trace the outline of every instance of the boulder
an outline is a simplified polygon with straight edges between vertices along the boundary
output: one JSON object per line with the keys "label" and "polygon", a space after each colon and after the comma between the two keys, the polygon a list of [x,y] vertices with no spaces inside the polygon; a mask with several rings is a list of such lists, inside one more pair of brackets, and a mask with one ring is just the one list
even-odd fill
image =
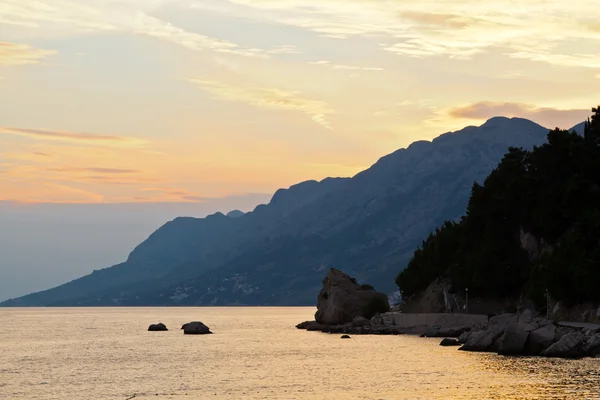
{"label": "boulder", "polygon": [[163,323],[159,323],[157,324],[151,324],[148,329],[148,331],[168,331],[167,327]]}
{"label": "boulder", "polygon": [[556,325],[549,323],[548,324],[530,332],[529,336],[523,350],[524,354],[531,355],[539,355],[545,350],[553,344],[556,333]]}
{"label": "boulder", "polygon": [[304,329],[310,331],[321,331],[326,328],[324,325],[320,324],[315,321],[306,321],[296,325],[297,330],[298,329]]}
{"label": "boulder", "polygon": [[371,322],[367,319],[364,317],[360,316],[353,318],[352,325],[354,327],[362,327],[371,325]]}
{"label": "boulder", "polygon": [[348,335],[344,335],[340,337],[342,338],[340,339],[348,339],[352,338]]}
{"label": "boulder", "polygon": [[518,321],[516,321],[520,324],[528,324],[532,322],[533,320],[533,315],[531,310],[529,309],[527,309],[521,313],[518,317]]}
{"label": "boulder", "polygon": [[458,340],[449,338],[445,338],[440,342],[440,346],[460,346],[461,344]]}
{"label": "boulder", "polygon": [[377,313],[370,319],[371,325],[377,326],[378,325],[385,325],[385,323],[383,317],[382,318],[381,314]]}
{"label": "boulder", "polygon": [[458,341],[461,344],[465,344],[468,340],[468,339],[473,332],[474,331],[466,331],[459,336]]}
{"label": "boulder", "polygon": [[371,287],[367,285],[360,285],[352,278],[338,270],[331,268],[323,282],[323,287],[318,296],[315,318],[318,323],[328,325],[334,325],[352,322],[357,317],[363,317],[370,320],[375,314],[388,312],[390,308],[387,295],[384,293],[377,292]]}
{"label": "boulder", "polygon": [[204,334],[213,334],[210,330],[206,325],[201,322],[195,321],[196,322],[191,322],[183,325],[181,329],[185,330],[184,331],[184,334],[195,334],[199,335]]}
{"label": "boulder", "polygon": [[526,325],[523,323],[517,323],[508,325],[503,336],[498,353],[502,355],[517,355],[522,354],[524,348],[527,340],[530,334],[530,332],[526,329]]}
{"label": "boulder", "polygon": [[505,327],[498,324],[487,326],[487,329],[475,332],[471,334],[466,342],[459,350],[481,352],[499,351],[499,340],[504,332]]}
{"label": "boulder", "polygon": [[584,336],[582,332],[577,331],[565,335],[557,342],[553,344],[540,355],[547,357],[574,358],[579,358],[585,356],[584,347]]}
{"label": "boulder", "polygon": [[599,357],[600,355],[600,333],[596,333],[592,336],[588,337],[584,346],[583,351],[587,356],[594,357]]}

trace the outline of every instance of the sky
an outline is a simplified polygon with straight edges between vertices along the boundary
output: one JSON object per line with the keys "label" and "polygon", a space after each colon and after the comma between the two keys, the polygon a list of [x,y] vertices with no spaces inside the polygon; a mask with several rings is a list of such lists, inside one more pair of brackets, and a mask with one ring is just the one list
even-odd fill
{"label": "sky", "polygon": [[[371,165],[380,157],[417,140],[428,139],[499,115],[529,118],[545,126],[568,128],[583,120],[600,101],[600,24],[597,17],[598,0],[435,0],[403,1],[363,0],[0,0],[0,199],[7,208],[40,205],[50,205],[141,204],[181,204],[210,204],[200,215],[217,206],[219,199],[242,199],[235,205],[248,210],[276,189],[309,179],[353,175]],[[20,261],[2,259],[0,270]]]}

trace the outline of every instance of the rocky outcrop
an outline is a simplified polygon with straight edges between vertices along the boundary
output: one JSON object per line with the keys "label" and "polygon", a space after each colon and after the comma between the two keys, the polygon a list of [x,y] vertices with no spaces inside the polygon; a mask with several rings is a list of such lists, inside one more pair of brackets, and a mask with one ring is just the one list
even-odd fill
{"label": "rocky outcrop", "polygon": [[485,328],[465,333],[460,337],[458,341],[465,344],[459,350],[483,352],[496,352],[502,355],[533,355],[549,357],[571,358],[594,357],[600,355],[600,328],[581,328],[569,326],[557,326],[552,322],[542,318],[534,318],[529,310],[521,314],[505,314],[492,317]]}
{"label": "rocky outcrop", "polygon": [[340,337],[342,338],[340,339],[348,339],[352,338],[348,335],[344,335]]}
{"label": "rocky outcrop", "polygon": [[207,326],[201,322],[195,321],[196,322],[191,322],[183,325],[181,329],[184,331],[184,334],[192,334],[197,335],[208,334],[212,334],[208,326]]}
{"label": "rocky outcrop", "polygon": [[159,323],[157,324],[153,324],[149,326],[148,331],[168,331],[167,327],[163,323]]}
{"label": "rocky outcrop", "polygon": [[323,287],[318,296],[317,307],[317,311],[315,317],[316,322],[326,325],[338,325],[352,322],[355,318],[360,317],[367,319],[371,319],[375,314],[388,312],[390,308],[387,295],[383,293],[376,292],[370,285],[360,285],[352,278],[338,270],[331,268],[323,282]]}

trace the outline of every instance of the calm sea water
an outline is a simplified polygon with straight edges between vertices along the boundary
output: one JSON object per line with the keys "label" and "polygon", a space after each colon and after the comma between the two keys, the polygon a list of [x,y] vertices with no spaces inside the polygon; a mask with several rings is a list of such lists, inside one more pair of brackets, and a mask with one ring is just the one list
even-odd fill
{"label": "calm sea water", "polygon": [[[355,336],[350,340],[341,340],[340,336],[296,330],[294,324],[312,318],[313,308],[106,308],[80,309],[0,309],[0,399],[115,399],[124,400],[135,395],[135,399],[374,399],[478,399],[600,399],[600,359],[572,361],[536,358],[510,358],[489,354],[459,352],[454,348],[439,347],[439,340],[405,336]],[[181,324],[200,319],[216,334],[203,336],[184,336],[179,329]],[[147,326],[159,320],[168,325],[170,332],[146,332]]]}

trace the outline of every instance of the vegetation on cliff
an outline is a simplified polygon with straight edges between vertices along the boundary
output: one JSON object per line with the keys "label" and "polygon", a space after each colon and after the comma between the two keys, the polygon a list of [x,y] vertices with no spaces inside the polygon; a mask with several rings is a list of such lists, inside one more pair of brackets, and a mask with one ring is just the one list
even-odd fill
{"label": "vegetation on cliff", "polygon": [[[471,294],[483,297],[516,296],[523,293],[542,303],[546,288],[554,298],[573,303],[600,300],[600,293],[597,289],[600,282],[600,107],[592,109],[593,115],[585,124],[584,134],[556,129],[549,132],[546,143],[529,151],[518,148],[510,148],[501,161],[482,184],[474,183],[466,213],[458,222],[448,221],[432,233],[415,252],[407,268],[398,275],[396,282],[405,299],[423,290],[435,279],[441,276],[449,278],[455,290],[463,290],[468,287]],[[524,243],[528,237],[535,243],[529,247]]]}

